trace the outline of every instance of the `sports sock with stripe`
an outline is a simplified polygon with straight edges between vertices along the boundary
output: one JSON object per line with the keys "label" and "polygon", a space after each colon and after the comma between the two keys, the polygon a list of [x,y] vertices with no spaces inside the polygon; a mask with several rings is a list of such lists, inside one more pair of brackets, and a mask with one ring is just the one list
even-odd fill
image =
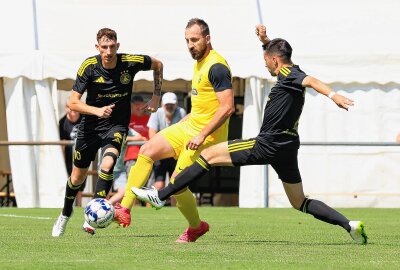
{"label": "sports sock with stripe", "polygon": [[79,191],[79,187],[80,188],[82,184],[77,185],[73,185],[71,181],[70,176],[67,181],[66,188],[65,196],[64,201],[64,206],[62,212],[63,215],[68,217],[71,216],[73,208],[73,204],[76,196]]}
{"label": "sports sock with stripe", "polygon": [[130,170],[127,183],[126,188],[125,194],[123,200],[121,201],[121,205],[126,208],[131,209],[134,203],[136,196],[131,190],[132,187],[140,188],[144,186],[148,179],[150,175],[153,165],[154,161],[150,157],[140,154],[139,154],[136,162],[134,166]]}
{"label": "sports sock with stripe", "polygon": [[320,201],[306,198],[302,204],[300,208],[300,211],[313,215],[315,218],[328,223],[335,225],[339,225],[345,229],[349,232],[350,230],[349,220],[341,214],[335,210],[324,203]]}
{"label": "sports sock with stripe", "polygon": [[99,176],[96,185],[95,189],[94,198],[106,198],[106,197],[112,186],[113,182],[113,170],[111,170],[111,172],[106,171],[102,169],[101,169],[99,173]]}
{"label": "sports sock with stripe", "polygon": [[187,167],[182,171],[173,179],[171,181],[165,188],[161,189],[158,193],[160,200],[164,200],[186,187],[187,187],[192,183],[196,181],[209,171],[210,167],[211,167],[205,159],[200,155],[199,157],[191,166]]}

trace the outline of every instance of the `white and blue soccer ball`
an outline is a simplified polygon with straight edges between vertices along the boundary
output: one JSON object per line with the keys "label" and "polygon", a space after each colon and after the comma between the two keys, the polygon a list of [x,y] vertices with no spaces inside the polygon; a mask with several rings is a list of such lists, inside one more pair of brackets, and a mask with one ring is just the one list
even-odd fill
{"label": "white and blue soccer ball", "polygon": [[84,215],[85,219],[89,224],[90,225],[96,228],[104,228],[111,224],[114,218],[114,208],[112,204],[107,200],[102,198],[98,198],[90,201],[87,205],[85,209]]}

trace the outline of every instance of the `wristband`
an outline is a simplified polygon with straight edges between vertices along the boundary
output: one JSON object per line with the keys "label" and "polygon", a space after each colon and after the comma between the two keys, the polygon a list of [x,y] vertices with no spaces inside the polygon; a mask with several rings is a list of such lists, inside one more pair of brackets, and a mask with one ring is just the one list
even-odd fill
{"label": "wristband", "polygon": [[331,100],[332,98],[336,93],[333,91],[331,91],[328,95],[328,96]]}

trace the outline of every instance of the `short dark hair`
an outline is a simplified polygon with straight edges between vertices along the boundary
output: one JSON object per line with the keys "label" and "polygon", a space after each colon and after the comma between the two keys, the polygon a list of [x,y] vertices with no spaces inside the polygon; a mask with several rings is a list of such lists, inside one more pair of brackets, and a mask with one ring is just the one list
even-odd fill
{"label": "short dark hair", "polygon": [[282,60],[283,62],[287,63],[291,62],[292,48],[289,43],[285,40],[280,38],[278,38],[271,40],[267,45],[263,45],[264,51],[268,54],[275,55],[279,56]]}
{"label": "short dark hair", "polygon": [[103,28],[99,30],[97,34],[97,41],[99,42],[103,36],[106,36],[108,39],[117,41],[117,34],[114,30],[107,28]]}
{"label": "short dark hair", "polygon": [[210,32],[208,24],[203,20],[198,18],[193,18],[188,21],[186,28],[187,29],[191,27],[196,24],[201,28],[202,35],[205,36],[210,35]]}
{"label": "short dark hair", "polygon": [[144,102],[144,100],[142,96],[138,95],[132,95],[131,99],[131,103],[140,102]]}

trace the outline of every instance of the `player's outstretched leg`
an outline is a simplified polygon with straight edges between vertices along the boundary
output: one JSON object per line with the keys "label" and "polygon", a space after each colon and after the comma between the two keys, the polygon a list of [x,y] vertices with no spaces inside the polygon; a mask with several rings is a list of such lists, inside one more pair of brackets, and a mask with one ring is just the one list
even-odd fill
{"label": "player's outstretched leg", "polygon": [[338,225],[344,228],[350,235],[355,242],[361,244],[367,244],[367,240],[368,238],[365,231],[365,227],[363,222],[359,221],[351,221],[341,214],[321,201],[306,198],[301,206],[299,210],[305,213],[308,213],[312,215],[316,218],[320,220],[334,225]]}
{"label": "player's outstretched leg", "polygon": [[282,182],[286,193],[292,206],[299,211],[313,215],[315,218],[333,225],[338,225],[344,228],[350,235],[355,242],[362,244],[367,244],[367,237],[365,231],[364,224],[359,221],[351,221],[344,216],[340,213],[319,200],[311,199],[305,197],[303,191],[303,187],[301,182],[294,183]]}

